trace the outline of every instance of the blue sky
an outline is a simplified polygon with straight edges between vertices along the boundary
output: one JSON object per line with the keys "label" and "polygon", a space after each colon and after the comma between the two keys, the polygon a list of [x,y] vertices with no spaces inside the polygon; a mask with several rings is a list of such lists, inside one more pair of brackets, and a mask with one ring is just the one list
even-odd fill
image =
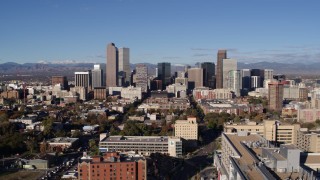
{"label": "blue sky", "polygon": [[131,63],[146,62],[154,63],[166,61],[176,64],[192,64],[196,62],[212,61],[216,63],[216,54],[218,49],[228,49],[228,58],[235,58],[242,62],[278,61],[291,63],[298,62],[308,63],[320,61],[320,1],[283,0],[144,0],[10,0],[0,0],[0,63],[11,62],[21,63],[46,61],[51,62],[75,61],[80,62],[105,62],[105,49],[108,42],[113,42],[119,47],[129,47],[131,52]]}

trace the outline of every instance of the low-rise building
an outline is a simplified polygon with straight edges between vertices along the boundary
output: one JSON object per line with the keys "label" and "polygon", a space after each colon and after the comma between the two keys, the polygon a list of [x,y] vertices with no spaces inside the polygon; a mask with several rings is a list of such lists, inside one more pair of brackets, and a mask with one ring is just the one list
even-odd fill
{"label": "low-rise building", "polygon": [[182,143],[181,138],[177,137],[157,136],[110,136],[100,140],[99,147],[100,152],[114,152],[112,151],[121,152],[125,152],[134,151],[139,154],[148,156],[152,153],[157,153],[166,154],[173,157],[178,157],[182,155]]}
{"label": "low-rise building", "polygon": [[141,100],[142,98],[142,87],[137,87],[129,86],[131,87],[122,88],[121,91],[121,97],[127,99],[133,100],[137,99]]}
{"label": "low-rise building", "polygon": [[320,153],[320,131],[310,131],[306,128],[302,128],[298,130],[297,131],[297,136],[295,144],[299,149],[303,151],[316,153]]}
{"label": "low-rise building", "polygon": [[9,119],[9,122],[14,123],[18,123],[16,122],[21,123],[28,125],[30,125],[36,122],[36,117],[23,117],[19,119]]}
{"label": "low-rise building", "polygon": [[228,100],[233,98],[234,97],[234,93],[231,92],[230,89],[217,89],[211,90],[208,88],[197,88],[193,90],[193,96],[195,100],[205,99],[208,100]]}
{"label": "low-rise building", "polygon": [[319,119],[320,119],[320,109],[299,109],[297,115],[297,121],[300,122],[305,123],[314,122]]}
{"label": "low-rise building", "polygon": [[56,151],[60,149],[60,150],[64,151],[66,149],[73,148],[77,148],[79,140],[79,138],[60,137],[56,137],[58,138],[53,138],[48,140],[47,143],[48,143],[50,148],[52,151]]}
{"label": "low-rise building", "polygon": [[147,166],[146,159],[141,156],[126,156],[122,154],[115,152],[108,152],[101,156],[97,156],[91,157],[84,155],[80,160],[78,164],[78,179],[84,180],[97,179],[95,180],[114,179],[124,179],[137,180],[135,179],[143,180],[147,180]]}
{"label": "low-rise building", "polygon": [[224,126],[224,132],[228,133],[235,132],[240,132],[255,133],[260,135],[270,141],[284,143],[290,144],[294,144],[295,143],[296,135],[297,130],[301,128],[299,124],[285,124],[275,120],[264,120],[263,123],[250,122],[238,123],[226,123]]}
{"label": "low-rise building", "polygon": [[138,110],[142,110],[146,112],[147,112],[151,109],[158,110],[158,109],[163,110],[177,109],[181,110],[185,110],[190,107],[190,103],[188,99],[186,98],[172,98],[168,99],[162,98],[164,99],[156,98],[151,98],[147,100],[146,101],[146,102],[138,106]]}
{"label": "low-rise building", "polygon": [[224,112],[225,113],[239,115],[243,113],[250,113],[254,112],[261,113],[263,112],[263,108],[262,104],[253,104],[243,103],[243,104],[226,101],[206,100],[199,100],[198,103],[202,109],[204,113],[204,114],[211,113],[220,113]]}

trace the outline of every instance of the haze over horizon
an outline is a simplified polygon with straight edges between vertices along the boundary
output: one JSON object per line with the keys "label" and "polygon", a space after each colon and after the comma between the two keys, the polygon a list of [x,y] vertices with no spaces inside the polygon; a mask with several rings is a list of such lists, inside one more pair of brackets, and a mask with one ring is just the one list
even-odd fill
{"label": "haze over horizon", "polygon": [[319,27],[318,17],[320,17],[319,2],[315,0],[306,2],[294,0],[246,1],[231,0],[227,1],[213,1],[207,0],[199,1],[189,0],[181,1],[157,0],[153,1],[143,0],[138,1],[130,0],[91,1],[79,0],[57,0],[53,1],[47,0],[31,0],[27,1],[15,0],[2,0],[0,4],[0,63],[10,62],[25,63],[67,61],[105,63],[105,54],[107,43],[114,42],[119,47],[130,47],[131,63],[147,62],[154,63],[165,61],[177,64],[190,64],[207,61],[216,62],[216,54],[218,49],[228,49],[228,58],[236,58],[239,62],[248,63],[259,62],[308,63],[319,62],[320,58]]}

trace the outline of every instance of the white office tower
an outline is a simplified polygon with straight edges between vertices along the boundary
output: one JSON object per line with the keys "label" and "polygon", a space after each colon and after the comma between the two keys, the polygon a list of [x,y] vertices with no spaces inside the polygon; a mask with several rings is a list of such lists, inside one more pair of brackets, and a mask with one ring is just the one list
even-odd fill
{"label": "white office tower", "polygon": [[228,79],[228,89],[232,90],[234,92],[236,96],[240,96],[241,82],[241,75],[239,70],[231,70],[230,72],[229,70]]}
{"label": "white office tower", "polygon": [[273,79],[273,69],[265,69],[264,72],[264,80],[268,80]]}
{"label": "white office tower", "polygon": [[78,87],[84,87],[88,88],[91,87],[91,73],[90,71],[86,71],[84,72],[75,72],[75,86]]}
{"label": "white office tower", "polygon": [[124,72],[125,76],[124,81],[124,85],[126,86],[130,85],[131,74],[130,65],[130,53],[129,48],[122,47],[124,48],[119,48],[118,51],[119,55],[118,56],[119,61],[118,62],[118,70],[120,74],[124,74],[120,72]]}
{"label": "white office tower", "polygon": [[223,81],[223,88],[228,88],[228,76],[230,71],[236,71],[237,69],[237,60],[235,59],[223,59],[222,69],[223,71],[222,77]]}
{"label": "white office tower", "polygon": [[94,65],[94,69],[92,71],[92,88],[101,87],[103,86],[103,71],[100,66],[101,65],[98,64]]}

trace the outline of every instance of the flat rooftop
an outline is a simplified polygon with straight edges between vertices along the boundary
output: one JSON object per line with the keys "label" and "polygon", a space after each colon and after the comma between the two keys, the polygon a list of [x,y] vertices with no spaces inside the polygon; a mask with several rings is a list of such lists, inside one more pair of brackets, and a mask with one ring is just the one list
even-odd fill
{"label": "flat rooftop", "polygon": [[287,159],[280,154],[276,152],[278,151],[276,150],[280,150],[277,148],[265,148],[265,150],[267,150],[272,156],[278,160],[283,161]]}
{"label": "flat rooftop", "polygon": [[100,141],[103,142],[131,142],[135,143],[142,142],[160,142],[167,143],[169,138],[174,138],[178,139],[177,137],[159,136],[110,136]]}
{"label": "flat rooftop", "polygon": [[308,165],[313,164],[320,164],[320,153],[308,153],[304,154],[300,156],[300,160],[301,164],[306,164],[306,165],[310,164]]}
{"label": "flat rooftop", "polygon": [[243,172],[251,179],[263,179],[263,177],[259,171],[258,172],[254,166],[257,162],[241,144],[242,141],[258,141],[262,138],[260,136],[253,134],[246,136],[241,136],[230,134],[225,134],[230,141],[231,141],[234,146],[238,151],[241,155],[241,158],[237,159],[236,159],[240,166]]}
{"label": "flat rooftop", "polygon": [[[247,136],[239,136],[235,134],[225,134],[227,137],[238,151],[241,155],[241,157],[237,159],[236,159],[240,166],[242,171],[250,178],[248,179],[263,179],[263,177],[261,173],[257,169],[257,168],[253,165],[258,163],[257,159],[256,161],[257,155],[261,153],[261,148],[250,148],[255,156],[255,157],[256,158],[252,157],[249,152],[241,143],[242,142],[247,142],[251,141],[252,142],[261,140],[260,136],[255,134],[251,134]],[[273,172],[279,177],[274,177],[276,178],[285,179],[290,176],[294,179],[298,177],[299,177],[299,173],[282,173],[274,171]],[[280,159],[284,158],[283,157],[279,157],[282,156],[279,154],[280,156],[276,156]],[[289,144],[288,147],[293,148]]]}

